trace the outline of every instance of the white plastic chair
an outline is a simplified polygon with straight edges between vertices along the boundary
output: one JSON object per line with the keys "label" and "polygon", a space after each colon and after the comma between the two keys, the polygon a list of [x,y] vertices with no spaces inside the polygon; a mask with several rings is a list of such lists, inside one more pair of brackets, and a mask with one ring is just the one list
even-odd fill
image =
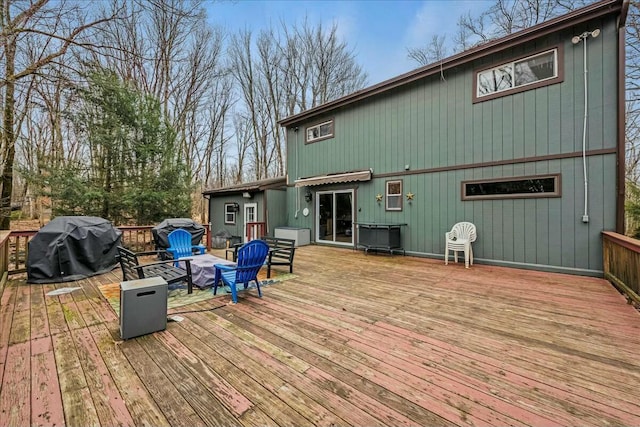
{"label": "white plastic chair", "polygon": [[475,225],[469,222],[461,222],[454,225],[450,232],[445,232],[445,265],[448,265],[449,251],[454,251],[454,260],[457,264],[457,251],[464,251],[465,261],[465,268],[469,268],[469,264],[473,265],[473,259],[472,244],[477,238]]}

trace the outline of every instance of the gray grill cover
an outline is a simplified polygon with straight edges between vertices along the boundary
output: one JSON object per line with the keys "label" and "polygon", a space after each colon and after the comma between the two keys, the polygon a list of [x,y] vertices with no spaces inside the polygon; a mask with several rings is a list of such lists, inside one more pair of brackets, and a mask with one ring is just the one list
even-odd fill
{"label": "gray grill cover", "polygon": [[117,265],[116,257],[118,244],[120,245],[122,232],[113,226],[110,221],[98,217],[80,216],[60,216],[43,226],[28,244],[27,275],[27,283],[52,283],[73,281],[110,271]]}
{"label": "gray grill cover", "polygon": [[191,219],[187,218],[172,218],[164,220],[156,226],[152,228],[152,233],[155,245],[157,250],[162,250],[166,249],[170,246],[168,242],[168,234],[177,229],[183,229],[189,232],[192,237],[192,245],[199,245],[205,232],[205,228]]}

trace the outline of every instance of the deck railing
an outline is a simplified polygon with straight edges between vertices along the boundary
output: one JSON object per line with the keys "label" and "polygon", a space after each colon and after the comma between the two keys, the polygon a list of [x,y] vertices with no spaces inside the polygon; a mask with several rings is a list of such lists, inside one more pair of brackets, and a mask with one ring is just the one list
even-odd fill
{"label": "deck railing", "polygon": [[[24,231],[0,231],[0,269],[3,274],[15,274],[25,272],[28,255],[28,242],[37,234],[37,230],[28,230]],[[155,246],[152,233],[153,225],[147,226],[122,226],[118,227],[122,232],[122,244],[133,251],[137,252],[154,250]],[[205,242],[209,242],[209,230],[205,226],[205,235],[203,239]],[[1,281],[0,283],[0,289],[2,288]]]}
{"label": "deck railing", "polygon": [[640,305],[640,241],[617,233],[605,231],[603,233],[603,253],[604,277],[608,280],[626,296],[630,303],[633,302],[637,305]]}
{"label": "deck railing", "polygon": [[9,259],[10,235],[10,231],[0,231],[0,294],[1,294],[5,284],[9,271]]}
{"label": "deck railing", "polygon": [[260,238],[266,235],[266,222],[246,222],[246,235],[248,241]]}

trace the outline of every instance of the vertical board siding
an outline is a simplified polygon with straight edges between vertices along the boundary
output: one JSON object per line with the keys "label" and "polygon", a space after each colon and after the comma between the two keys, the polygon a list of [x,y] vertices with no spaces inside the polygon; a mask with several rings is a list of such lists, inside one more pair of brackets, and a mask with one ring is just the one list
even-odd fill
{"label": "vertical board siding", "polygon": [[[457,221],[471,221],[477,225],[479,238],[473,249],[475,257],[489,261],[552,266],[596,274],[602,270],[601,230],[615,227],[615,155],[592,156],[588,159],[589,181],[589,224],[582,223],[583,194],[582,158],[574,158],[512,164],[501,166],[411,174],[415,170],[578,152],[582,151],[582,128],[584,95],[582,44],[572,45],[571,37],[588,29],[600,28],[602,32],[598,38],[588,40],[589,116],[588,150],[616,148],[616,29],[613,17],[592,21],[476,61],[391,90],[332,112],[335,122],[335,137],[307,145],[289,129],[288,171],[296,171],[294,178],[372,168],[375,177],[371,182],[349,183],[345,187],[356,189],[356,221],[396,222],[409,224],[403,231],[403,241],[408,251],[434,256],[444,255],[444,234]],[[557,44],[564,45],[564,82],[473,104],[472,99],[474,70],[546,49]],[[544,174],[561,173],[562,198],[461,201],[461,180]],[[375,194],[384,194],[386,180],[404,179],[403,193],[412,192],[416,195],[411,205],[404,199],[402,212],[385,212],[384,202],[375,202]],[[296,209],[296,189],[289,188],[287,197],[289,225],[312,227],[316,215],[295,218],[292,214]],[[409,165],[409,175],[404,174],[405,165]],[[295,156],[296,148],[300,150],[298,161]]]}

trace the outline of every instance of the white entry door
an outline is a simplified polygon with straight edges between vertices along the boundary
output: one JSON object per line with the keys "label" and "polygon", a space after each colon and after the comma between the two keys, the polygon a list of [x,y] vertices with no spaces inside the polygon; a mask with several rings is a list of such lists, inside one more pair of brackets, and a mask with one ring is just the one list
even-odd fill
{"label": "white entry door", "polygon": [[[257,222],[257,203],[244,203],[244,225],[243,229],[244,241],[245,243],[249,241],[249,237],[247,234],[247,223],[253,222]],[[252,236],[257,236],[258,231],[257,226],[253,226],[255,227],[251,231]]]}

